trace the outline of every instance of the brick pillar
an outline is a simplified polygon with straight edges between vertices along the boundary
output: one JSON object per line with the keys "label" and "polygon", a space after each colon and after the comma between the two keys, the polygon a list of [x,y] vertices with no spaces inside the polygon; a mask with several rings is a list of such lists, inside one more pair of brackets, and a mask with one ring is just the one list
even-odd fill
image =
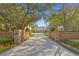
{"label": "brick pillar", "polygon": [[14,38],[17,44],[20,44],[21,42],[21,30],[17,30],[19,31],[16,33],[14,33]]}

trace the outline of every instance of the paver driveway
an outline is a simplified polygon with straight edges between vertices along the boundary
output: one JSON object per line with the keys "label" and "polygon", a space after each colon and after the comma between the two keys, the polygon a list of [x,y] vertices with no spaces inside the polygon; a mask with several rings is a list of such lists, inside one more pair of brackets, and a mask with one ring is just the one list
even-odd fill
{"label": "paver driveway", "polygon": [[55,42],[54,42],[42,33],[36,33],[32,35],[34,36],[32,37],[30,37],[30,39],[24,42],[18,46],[17,46],[14,48],[4,53],[0,54],[2,56],[76,56],[76,54],[66,49],[59,45]]}

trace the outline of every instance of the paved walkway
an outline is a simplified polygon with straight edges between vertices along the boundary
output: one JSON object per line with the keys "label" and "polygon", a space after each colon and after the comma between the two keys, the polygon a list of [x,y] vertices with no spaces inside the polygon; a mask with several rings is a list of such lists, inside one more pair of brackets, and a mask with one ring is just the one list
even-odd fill
{"label": "paved walkway", "polygon": [[18,46],[17,46],[14,48],[4,53],[0,54],[2,56],[77,56],[75,53],[71,52],[70,51],[66,49],[54,42],[46,36],[43,35],[45,34],[40,33],[36,33],[32,35],[34,36],[32,37],[28,40],[24,42]]}

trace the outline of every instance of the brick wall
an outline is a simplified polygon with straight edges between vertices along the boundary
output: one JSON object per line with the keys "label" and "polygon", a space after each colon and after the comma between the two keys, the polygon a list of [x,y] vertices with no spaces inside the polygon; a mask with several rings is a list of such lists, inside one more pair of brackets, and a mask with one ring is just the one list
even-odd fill
{"label": "brick wall", "polygon": [[[0,39],[2,37],[9,36],[14,38],[16,42],[17,43],[21,43],[21,39],[22,41],[21,37],[21,33],[22,33],[20,29],[17,33],[9,32],[0,32]],[[30,33],[28,32],[24,32],[24,36],[23,34],[25,40],[29,38],[30,37]]]}
{"label": "brick wall", "polygon": [[49,37],[56,40],[58,40],[62,37],[60,37],[60,33],[58,32],[49,32]]}
{"label": "brick wall", "polygon": [[14,38],[16,42],[16,44],[19,40],[18,32],[17,34],[12,32],[0,32],[0,39],[2,37],[9,36]]}
{"label": "brick wall", "polygon": [[60,35],[61,35],[61,39],[65,38],[66,39],[68,38],[71,39],[69,38],[74,39],[79,39],[79,32],[61,32]]}
{"label": "brick wall", "polygon": [[11,32],[0,32],[0,38],[6,36],[10,36],[14,38],[14,34]]}
{"label": "brick wall", "polygon": [[49,32],[49,37],[54,39],[57,40],[70,39],[79,39],[79,32]]}

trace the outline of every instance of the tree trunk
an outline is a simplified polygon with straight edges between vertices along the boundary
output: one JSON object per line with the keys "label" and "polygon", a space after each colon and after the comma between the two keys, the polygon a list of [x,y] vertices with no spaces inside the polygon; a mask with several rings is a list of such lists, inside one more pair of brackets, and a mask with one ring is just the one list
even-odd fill
{"label": "tree trunk", "polygon": [[21,29],[21,42],[25,41],[24,40],[24,31],[25,30]]}
{"label": "tree trunk", "polygon": [[68,23],[67,25],[66,13],[65,14],[66,10],[65,12],[65,7],[63,3],[63,9],[62,7],[63,13],[63,17],[64,21],[63,25],[64,27],[64,31],[67,31],[67,27]]}

